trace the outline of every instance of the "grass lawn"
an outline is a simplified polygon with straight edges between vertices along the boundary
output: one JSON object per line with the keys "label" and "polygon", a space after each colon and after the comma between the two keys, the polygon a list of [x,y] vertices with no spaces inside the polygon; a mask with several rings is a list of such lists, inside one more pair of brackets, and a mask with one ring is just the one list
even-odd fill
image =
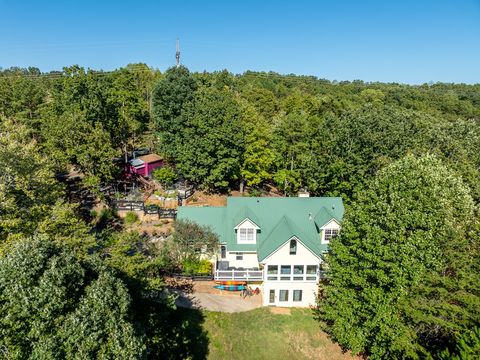
{"label": "grass lawn", "polygon": [[310,309],[292,309],[290,314],[273,314],[270,309],[265,307],[246,312],[236,313],[202,312],[205,317],[202,326],[206,332],[209,341],[208,350],[208,359],[214,360],[219,359],[321,359],[329,360],[342,359],[352,359],[351,355],[342,353],[341,349],[328,338],[326,334],[321,331],[318,324],[313,318]]}

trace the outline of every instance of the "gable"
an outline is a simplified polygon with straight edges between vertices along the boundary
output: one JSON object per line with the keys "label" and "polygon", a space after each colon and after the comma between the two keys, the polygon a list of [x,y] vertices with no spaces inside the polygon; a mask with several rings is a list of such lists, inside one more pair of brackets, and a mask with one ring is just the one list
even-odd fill
{"label": "gable", "polygon": [[[227,245],[228,251],[237,251],[258,252],[259,260],[263,260],[293,236],[297,236],[309,249],[318,255],[327,250],[329,245],[320,244],[319,236],[321,232],[321,228],[333,219],[339,223],[343,216],[344,209],[342,199],[337,197],[313,197],[305,198],[283,197],[228,197],[226,207],[195,207],[183,206],[178,208],[178,219],[188,218],[201,224],[209,224],[219,235],[221,242]],[[255,244],[238,244],[235,228],[242,224],[246,219],[258,227]]]}
{"label": "gable", "polygon": [[[292,237],[286,241],[261,261],[263,263],[268,263],[276,262],[284,264],[293,263],[298,263],[311,262],[312,259],[320,259],[320,255],[315,253],[298,238],[296,237]],[[297,240],[297,251],[296,255],[290,255],[290,240]]]}
{"label": "gable", "polygon": [[260,229],[257,225],[248,218],[246,218],[240,223],[236,226],[235,225],[234,229],[237,230],[241,228],[251,228]]}
{"label": "gable", "polygon": [[340,229],[340,225],[336,219],[331,219],[329,222],[320,228],[322,230],[326,228]]}
{"label": "gable", "polygon": [[[338,223],[339,223],[341,218],[339,219],[334,212],[335,208],[334,204],[329,208],[322,206],[319,210],[319,211],[315,214],[314,219],[316,226],[320,229],[322,228],[333,219],[334,220]],[[343,216],[343,209],[342,212],[341,216]]]}
{"label": "gable", "polygon": [[[283,216],[258,248],[258,255],[259,261],[262,261],[281,246],[287,241],[292,238],[298,239],[305,244],[314,252],[320,252],[319,246],[319,238],[317,237],[312,238],[304,233],[305,232],[297,226],[295,222],[291,220],[288,216]],[[310,223],[310,227],[314,226]]]}

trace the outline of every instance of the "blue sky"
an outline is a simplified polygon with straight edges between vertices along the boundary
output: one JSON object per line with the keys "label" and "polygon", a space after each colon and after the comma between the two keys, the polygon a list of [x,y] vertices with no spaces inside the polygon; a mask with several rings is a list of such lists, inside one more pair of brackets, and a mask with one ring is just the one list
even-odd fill
{"label": "blue sky", "polygon": [[163,71],[175,62],[175,38],[180,37],[183,64],[195,71],[227,69],[235,73],[251,70],[312,75],[331,80],[354,80],[420,83],[434,81],[480,83],[480,0],[384,0],[252,1],[248,0],[228,1],[100,1],[38,1],[0,0],[0,67],[21,66],[38,66],[43,72],[74,64],[97,69],[109,70],[134,62],[144,62]]}

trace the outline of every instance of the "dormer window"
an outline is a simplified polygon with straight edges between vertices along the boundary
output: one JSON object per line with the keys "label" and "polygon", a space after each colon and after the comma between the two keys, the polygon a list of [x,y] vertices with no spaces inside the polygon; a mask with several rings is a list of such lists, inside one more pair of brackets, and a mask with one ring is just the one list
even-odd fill
{"label": "dormer window", "polygon": [[293,239],[291,240],[290,241],[290,255],[296,255],[297,249],[297,241]]}
{"label": "dormer window", "polygon": [[239,238],[240,242],[255,242],[255,229],[253,228],[242,228],[240,229],[239,230]]}
{"label": "dormer window", "polygon": [[334,219],[332,219],[326,224],[322,227],[321,226],[320,238],[321,244],[329,244],[332,239],[339,235],[340,229],[341,228],[339,223]]}
{"label": "dormer window", "polygon": [[255,244],[256,240],[257,230],[259,230],[258,226],[252,222],[248,219],[246,219],[237,226],[235,228],[237,235],[237,243],[240,244]]}
{"label": "dormer window", "polygon": [[325,243],[329,243],[334,237],[338,236],[339,230],[340,229],[324,229],[324,241]]}

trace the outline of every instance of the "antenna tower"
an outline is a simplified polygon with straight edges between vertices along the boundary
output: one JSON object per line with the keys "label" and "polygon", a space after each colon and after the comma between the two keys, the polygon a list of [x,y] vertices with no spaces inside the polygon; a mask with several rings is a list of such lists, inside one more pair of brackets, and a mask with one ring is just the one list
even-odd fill
{"label": "antenna tower", "polygon": [[180,63],[180,45],[179,40],[177,37],[176,44],[176,56],[175,54],[176,60],[176,67],[179,67]]}

